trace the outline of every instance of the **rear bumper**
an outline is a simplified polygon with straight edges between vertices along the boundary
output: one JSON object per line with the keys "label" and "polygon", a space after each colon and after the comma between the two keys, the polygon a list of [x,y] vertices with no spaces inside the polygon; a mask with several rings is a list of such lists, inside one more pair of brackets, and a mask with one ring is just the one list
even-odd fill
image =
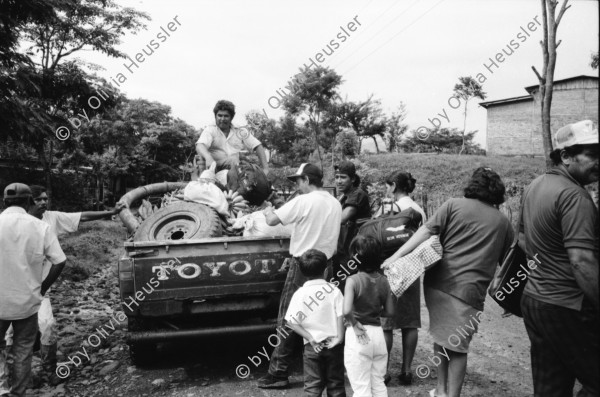
{"label": "rear bumper", "polygon": [[271,322],[273,323],[254,325],[227,326],[196,329],[176,330],[147,331],[139,332],[129,332],[126,337],[126,341],[131,343],[142,342],[161,342],[179,340],[210,336],[228,336],[255,333],[263,333],[275,330],[276,326],[276,321]]}

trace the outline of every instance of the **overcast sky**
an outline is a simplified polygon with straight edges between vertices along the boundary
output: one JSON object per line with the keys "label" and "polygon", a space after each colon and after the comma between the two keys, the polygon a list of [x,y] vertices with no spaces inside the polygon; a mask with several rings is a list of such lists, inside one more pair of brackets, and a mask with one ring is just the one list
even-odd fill
{"label": "overcast sky", "polygon": [[[524,87],[538,83],[531,65],[541,70],[542,58],[539,42],[543,33],[534,18],[541,22],[540,0],[418,0],[310,1],[238,0],[211,1],[174,0],[116,0],[119,4],[147,12],[152,17],[147,30],[124,38],[120,49],[133,58],[152,40],[160,46],[129,72],[124,65],[132,62],[91,52],[79,53],[80,57],[105,67],[100,74],[110,80],[123,72],[120,88],[128,97],[154,100],[171,106],[175,116],[196,127],[201,127],[213,122],[212,108],[218,99],[228,99],[236,103],[237,115],[233,123],[244,124],[243,115],[251,110],[265,110],[269,117],[278,119],[282,112],[269,106],[269,98],[286,85],[292,75],[318,53],[331,44],[334,54],[323,56],[321,65],[334,68],[344,78],[340,90],[342,96],[354,101],[366,99],[370,94],[381,100],[385,110],[391,113],[402,100],[408,109],[407,122],[412,129],[429,125],[428,119],[438,117],[447,126],[463,128],[462,109],[453,109],[447,104],[459,76],[483,74],[486,79],[482,85],[490,100],[525,95]],[[583,74],[598,75],[589,65],[591,52],[598,49],[598,1],[571,0],[572,7],[567,11],[559,27],[558,36],[563,41],[559,48],[555,80]],[[486,111],[470,102],[467,130],[480,130],[476,141],[485,144]],[[520,46],[496,66],[484,67],[512,41]],[[171,35],[157,38],[163,27]],[[538,27],[535,33],[527,29],[529,22]],[[437,116],[445,110],[448,121]]]}

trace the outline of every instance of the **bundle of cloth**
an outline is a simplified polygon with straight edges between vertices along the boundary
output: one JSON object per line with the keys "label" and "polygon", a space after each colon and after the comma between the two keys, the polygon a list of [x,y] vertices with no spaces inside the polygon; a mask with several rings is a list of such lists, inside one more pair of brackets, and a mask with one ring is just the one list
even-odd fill
{"label": "bundle of cloth", "polygon": [[197,181],[190,181],[184,190],[184,200],[207,205],[215,209],[221,216],[229,216],[229,203],[223,190],[216,185],[216,175],[215,173],[216,163],[213,163],[208,169],[204,170]]}
{"label": "bundle of cloth", "polygon": [[275,226],[271,226],[267,225],[265,216],[262,210],[259,210],[243,216],[240,218],[234,220],[232,227],[235,230],[243,229],[243,237],[284,236],[288,237],[291,236],[292,225],[285,226],[280,224]]}

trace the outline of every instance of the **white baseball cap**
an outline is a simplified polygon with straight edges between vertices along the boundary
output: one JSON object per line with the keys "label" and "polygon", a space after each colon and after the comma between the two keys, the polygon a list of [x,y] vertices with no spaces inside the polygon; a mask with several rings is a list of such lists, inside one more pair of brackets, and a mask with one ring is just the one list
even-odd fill
{"label": "white baseball cap", "polygon": [[554,149],[561,149],[576,145],[581,145],[598,144],[598,129],[591,120],[585,120],[575,123],[566,125],[557,131],[554,137]]}

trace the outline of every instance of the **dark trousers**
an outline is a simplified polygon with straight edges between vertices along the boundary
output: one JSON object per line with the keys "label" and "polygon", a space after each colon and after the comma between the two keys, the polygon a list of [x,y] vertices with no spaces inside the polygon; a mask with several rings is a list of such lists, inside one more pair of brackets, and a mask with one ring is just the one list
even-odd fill
{"label": "dark trousers", "polygon": [[[299,352],[303,339],[289,328],[284,329],[290,334],[276,346],[271,356],[268,373],[277,377],[289,377],[289,368],[295,352]],[[281,297],[278,316],[278,326],[283,327],[285,323],[284,318],[292,297],[295,292],[302,286],[307,279],[301,273],[298,264],[297,258],[290,258],[290,267],[288,271]]]}
{"label": "dark trousers", "polygon": [[[299,353],[303,342],[301,337],[295,333],[289,328],[284,329],[290,334],[276,346],[271,356],[268,373],[277,377],[289,377],[289,368],[296,352]],[[278,326],[282,328],[285,324],[284,318],[293,295],[307,280],[302,274],[299,268],[298,258],[290,258],[290,266],[283,289],[280,301],[278,316]],[[331,274],[331,261],[328,261],[328,268],[326,273]]]}
{"label": "dark trousers", "polygon": [[304,344],[304,386],[305,396],[314,397],[320,397],[326,387],[328,397],[345,397],[344,366],[344,350],[343,345],[338,345],[331,349],[325,348],[318,354],[310,344]]}
{"label": "dark trousers", "polygon": [[33,352],[33,348],[36,338],[38,330],[38,318],[37,313],[22,320],[0,320],[0,374],[4,376],[0,380],[0,391],[6,391],[6,376],[5,372],[8,366],[6,362],[8,354],[5,342],[5,334],[11,324],[13,325],[13,338],[12,353],[14,361],[12,372],[11,396],[17,397],[24,396],[31,373],[31,367]]}
{"label": "dark trousers", "polygon": [[600,352],[598,337],[600,330],[598,313],[585,299],[581,311],[574,310],[543,302],[524,295],[521,301],[524,321],[531,343],[531,356],[534,391],[534,397],[572,397],[575,379],[582,383],[583,388],[577,395],[578,397],[591,396],[598,396],[600,392],[599,372]]}

